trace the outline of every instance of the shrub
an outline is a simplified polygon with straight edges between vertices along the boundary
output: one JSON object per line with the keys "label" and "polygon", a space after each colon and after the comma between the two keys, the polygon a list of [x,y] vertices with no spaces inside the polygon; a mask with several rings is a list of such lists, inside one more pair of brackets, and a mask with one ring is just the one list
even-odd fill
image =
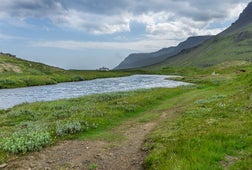
{"label": "shrub", "polygon": [[116,101],[107,107],[110,109],[115,110],[119,110],[125,112],[135,112],[137,109],[138,105],[136,104],[132,104],[127,101],[123,100],[124,101]]}
{"label": "shrub", "polygon": [[76,121],[68,121],[66,122],[62,121],[58,121],[56,124],[56,134],[59,136],[64,136],[68,134],[74,134],[81,131],[82,130],[81,123],[79,121],[75,120]]}
{"label": "shrub", "polygon": [[211,103],[211,100],[201,99],[198,100],[193,103],[200,105],[203,104],[207,104]]}
{"label": "shrub", "polygon": [[70,116],[70,113],[66,111],[60,110],[61,111],[56,111],[52,113],[53,120],[55,118],[59,119],[66,118]]}
{"label": "shrub", "polygon": [[220,95],[215,95],[210,98],[214,99],[222,99],[227,97],[227,95],[219,94]]}
{"label": "shrub", "polygon": [[26,129],[20,130],[14,133],[9,137],[3,139],[0,145],[3,150],[8,152],[15,153],[23,153],[23,154],[30,151],[38,151],[51,142],[51,137],[50,133],[43,129],[32,129],[28,128]]}

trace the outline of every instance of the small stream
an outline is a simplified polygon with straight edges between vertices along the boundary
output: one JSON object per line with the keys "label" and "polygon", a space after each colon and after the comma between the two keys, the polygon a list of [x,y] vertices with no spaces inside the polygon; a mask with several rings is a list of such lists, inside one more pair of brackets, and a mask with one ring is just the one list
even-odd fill
{"label": "small stream", "polygon": [[156,88],[160,87],[171,88],[184,85],[188,85],[190,83],[180,82],[181,81],[166,80],[164,79],[175,76],[157,75],[134,75],[132,76],[123,77],[115,78],[108,78],[91,80],[87,81],[75,82],[62,83],[54,85],[38,86],[21,88],[9,89],[0,89],[0,109],[6,109],[22,103],[28,102],[28,103],[40,101],[50,101],[58,99],[68,98],[72,98],[92,94],[112,92],[123,91],[127,91],[141,89],[145,89]]}

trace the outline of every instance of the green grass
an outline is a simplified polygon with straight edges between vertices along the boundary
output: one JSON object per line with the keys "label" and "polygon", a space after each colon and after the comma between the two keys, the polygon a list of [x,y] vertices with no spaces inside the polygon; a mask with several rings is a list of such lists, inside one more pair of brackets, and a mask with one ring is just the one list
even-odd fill
{"label": "green grass", "polygon": [[[9,153],[25,153],[31,151],[39,150],[43,147],[47,145],[56,143],[60,140],[69,139],[79,139],[94,138],[98,135],[101,138],[107,139],[112,136],[106,136],[106,130],[110,129],[119,125],[124,121],[134,117],[140,116],[143,120],[147,121],[150,117],[146,116],[141,117],[140,115],[144,112],[152,109],[165,99],[174,97],[184,93],[187,89],[176,88],[174,89],[164,89],[143,90],[127,92],[112,93],[97,95],[65,100],[61,100],[49,102],[40,102],[20,105],[6,111],[2,111],[0,115],[0,145],[2,150],[0,150],[0,159],[2,163],[6,159]],[[29,133],[39,134],[34,140],[29,138]],[[48,135],[43,135],[48,133],[51,139],[48,139]],[[103,134],[102,137],[98,134]],[[41,143],[41,141],[46,141]]]}
{"label": "green grass", "polygon": [[[198,88],[179,97],[179,102],[184,108],[171,119],[164,120],[149,136],[144,146],[150,152],[145,161],[145,169],[152,169],[164,170],[171,169],[224,169],[250,169],[252,165],[251,153],[252,149],[252,104],[252,66],[239,66],[247,71],[246,73],[238,74],[231,74],[236,66],[225,70],[226,76],[221,75],[215,76],[197,75],[195,81],[200,80]],[[209,82],[214,80],[219,76],[223,79],[219,84]],[[203,78],[207,80],[202,81]],[[205,84],[203,87],[202,82]]]}
{"label": "green grass", "polygon": [[111,71],[105,72],[97,71],[93,71],[85,70],[87,71],[73,70],[65,70],[58,68],[39,63],[23,60],[21,59],[0,54],[0,88],[11,88],[42,85],[54,84],[62,82],[69,82],[76,81],[89,80],[99,78],[117,77],[122,76],[126,76],[134,74],[134,72],[129,72]]}
{"label": "green grass", "polygon": [[[6,145],[14,149],[20,147],[17,152],[24,153],[38,150],[66,139],[76,139],[80,140],[91,139],[99,139],[108,141],[125,140],[120,134],[111,134],[109,130],[117,127],[127,120],[135,120],[141,123],[157,120],[163,113],[167,113],[167,117],[164,117],[159,124],[148,136],[142,148],[147,151],[148,155],[144,162],[145,169],[190,169],[248,169],[252,167],[252,133],[252,66],[250,62],[236,61],[232,61],[209,68],[205,69],[193,68],[166,68],[152,71],[158,74],[177,74],[185,76],[181,80],[194,83],[196,85],[171,89],[164,89],[166,88],[94,95],[72,99],[47,102],[40,102],[20,105],[5,111],[0,111],[0,141],[1,145],[0,154],[0,163],[4,162],[13,156],[11,151],[2,146]],[[29,133],[38,135],[33,139],[27,138],[30,134],[24,132],[30,129],[34,129]],[[15,143],[9,142],[9,139],[21,141],[20,146]],[[75,71],[75,74],[85,74],[81,71]],[[20,134],[16,137],[13,132]],[[215,75],[211,74],[216,71]],[[241,70],[246,72],[239,72]]]}

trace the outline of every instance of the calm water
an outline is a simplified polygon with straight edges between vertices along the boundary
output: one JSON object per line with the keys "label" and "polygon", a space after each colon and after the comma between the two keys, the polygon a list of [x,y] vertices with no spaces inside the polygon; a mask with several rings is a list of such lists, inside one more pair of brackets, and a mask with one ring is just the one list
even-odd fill
{"label": "calm water", "polygon": [[131,76],[118,78],[113,78],[97,79],[95,80],[78,82],[62,83],[54,85],[41,86],[29,87],[25,88],[7,89],[0,89],[0,109],[6,109],[25,102],[48,101],[65,98],[71,98],[86,95],[100,93],[122,91],[126,91],[140,89],[148,89],[158,87],[166,87],[170,88],[189,84],[182,82],[169,80],[165,80],[165,78],[173,76],[155,75],[135,75]]}

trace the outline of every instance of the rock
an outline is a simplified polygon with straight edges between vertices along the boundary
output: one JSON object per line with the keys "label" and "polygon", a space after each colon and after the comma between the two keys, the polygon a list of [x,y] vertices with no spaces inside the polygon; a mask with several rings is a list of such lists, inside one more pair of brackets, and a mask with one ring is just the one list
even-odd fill
{"label": "rock", "polygon": [[105,158],[101,153],[96,155],[95,154],[95,158],[101,160],[105,159]]}
{"label": "rock", "polygon": [[0,165],[0,169],[2,169],[8,166],[7,165],[5,162],[4,164],[2,164]]}
{"label": "rock", "polygon": [[30,168],[34,168],[36,165],[32,163],[30,163],[29,166]]}
{"label": "rock", "polygon": [[78,165],[72,165],[71,168],[73,169],[81,167]]}
{"label": "rock", "polygon": [[107,154],[112,157],[113,156],[115,155],[112,153]]}
{"label": "rock", "polygon": [[48,160],[47,163],[49,164],[51,164],[55,161],[51,160]]}
{"label": "rock", "polygon": [[86,160],[82,162],[83,165],[88,164],[91,162],[88,160]]}

